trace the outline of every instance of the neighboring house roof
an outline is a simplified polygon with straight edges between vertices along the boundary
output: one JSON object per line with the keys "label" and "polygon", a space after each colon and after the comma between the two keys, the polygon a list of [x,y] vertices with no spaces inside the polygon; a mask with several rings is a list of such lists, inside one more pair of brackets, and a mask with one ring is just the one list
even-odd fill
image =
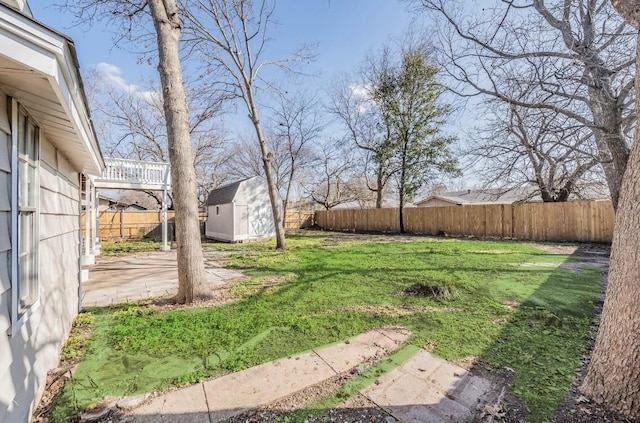
{"label": "neighboring house roof", "polygon": [[441,194],[433,195],[416,203],[419,206],[433,199],[437,199],[459,205],[468,204],[509,204],[517,202],[532,201],[541,201],[540,196],[535,191],[534,187],[528,186],[522,187],[507,191],[498,189],[476,190],[470,190],[446,192]]}
{"label": "neighboring house roof", "polygon": [[[99,194],[98,197],[99,205],[105,206],[106,205],[108,209],[113,210],[125,210],[123,209],[142,211],[149,210],[148,208],[135,202],[131,203],[120,201],[101,194]],[[81,197],[82,200],[81,209],[85,211],[85,196],[83,191]]]}
{"label": "neighboring house roof", "polygon": [[210,192],[207,201],[207,205],[215,205],[232,203],[242,183],[243,183],[251,179],[258,178],[257,177],[249,178],[228,184],[215,189]]}
{"label": "neighboring house roof", "polygon": [[148,210],[148,208],[144,206],[137,203],[132,203],[127,206],[127,209],[140,211],[144,211]]}
{"label": "neighboring house roof", "polygon": [[[347,209],[368,209],[375,208],[375,201],[368,201],[363,203],[356,201],[350,201],[352,202],[341,203],[333,207],[332,206],[332,210]],[[398,201],[394,200],[383,200],[382,208],[398,208]],[[415,207],[416,204],[411,202],[406,202],[403,208]]]}

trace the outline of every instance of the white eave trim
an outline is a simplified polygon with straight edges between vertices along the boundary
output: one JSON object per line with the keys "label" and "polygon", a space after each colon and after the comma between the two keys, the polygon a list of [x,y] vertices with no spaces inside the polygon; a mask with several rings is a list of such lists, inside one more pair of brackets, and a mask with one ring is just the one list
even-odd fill
{"label": "white eave trim", "polygon": [[95,175],[101,175],[104,164],[92,127],[81,90],[80,82],[76,76],[76,65],[73,61],[70,41],[62,35],[19,13],[0,3],[0,54],[29,68],[36,72],[41,74],[48,80],[57,96],[84,148],[89,154],[92,163],[83,163],[82,172]]}

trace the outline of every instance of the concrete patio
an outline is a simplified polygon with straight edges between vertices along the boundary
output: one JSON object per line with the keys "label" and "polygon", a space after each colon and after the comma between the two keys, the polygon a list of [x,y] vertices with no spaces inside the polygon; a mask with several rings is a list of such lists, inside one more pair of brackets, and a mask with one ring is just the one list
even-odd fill
{"label": "concrete patio", "polygon": [[[109,257],[99,256],[95,265],[90,267],[89,280],[82,284],[82,308],[101,307],[129,302],[133,302],[176,295],[178,286],[178,277],[176,257],[176,250],[169,252],[154,252],[130,254],[123,256]],[[205,250],[205,266],[209,283],[212,289],[222,286],[228,281],[245,277],[242,273],[235,270],[223,268],[220,261],[222,255],[218,252]]]}

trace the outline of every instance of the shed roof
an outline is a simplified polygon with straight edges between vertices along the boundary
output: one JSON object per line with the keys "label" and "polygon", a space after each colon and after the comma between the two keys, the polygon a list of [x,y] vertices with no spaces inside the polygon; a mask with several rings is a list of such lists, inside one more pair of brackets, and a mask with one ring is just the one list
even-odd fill
{"label": "shed roof", "polygon": [[215,205],[232,203],[242,183],[247,181],[252,178],[246,179],[231,183],[215,189],[210,192],[207,201],[207,205]]}

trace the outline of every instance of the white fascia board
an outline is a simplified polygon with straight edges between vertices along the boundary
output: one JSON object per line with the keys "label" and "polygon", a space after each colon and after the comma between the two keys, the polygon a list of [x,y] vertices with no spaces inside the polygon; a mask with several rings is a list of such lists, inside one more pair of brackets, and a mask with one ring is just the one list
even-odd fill
{"label": "white fascia board", "polygon": [[16,12],[0,6],[0,54],[46,77],[59,100],[83,145],[91,159],[91,163],[86,163],[81,171],[96,175],[100,175],[104,166],[103,159],[99,152],[99,148],[92,129],[88,113],[80,91],[80,84],[76,77],[75,66],[71,57],[69,42],[64,36]]}
{"label": "white fascia board", "polygon": [[14,33],[7,32],[2,25],[2,21],[0,18],[0,55],[31,69],[35,72],[42,73],[47,75],[53,72],[56,58],[54,54],[35,45],[30,45]]}
{"label": "white fascia board", "polygon": [[104,167],[104,162],[99,152],[86,108],[79,92],[80,88],[78,83],[67,70],[65,65],[67,63],[65,59],[61,64],[59,60],[56,64],[56,74],[49,77],[51,85],[72,123],[91,159],[91,163],[87,163],[81,171],[95,176],[101,175]]}
{"label": "white fascia board", "polygon": [[[0,6],[0,31],[13,35],[27,44],[40,50],[52,53],[61,53],[64,47],[66,40],[63,36],[27,17],[6,7]],[[52,69],[48,69],[34,68],[40,71],[50,73]],[[13,53],[7,57],[14,58]]]}

